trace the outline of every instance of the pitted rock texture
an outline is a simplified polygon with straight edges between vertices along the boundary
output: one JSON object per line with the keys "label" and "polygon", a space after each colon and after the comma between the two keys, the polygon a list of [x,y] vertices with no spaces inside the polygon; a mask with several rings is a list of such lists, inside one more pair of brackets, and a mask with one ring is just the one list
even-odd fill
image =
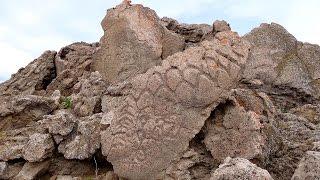
{"label": "pitted rock texture", "polygon": [[226,159],[223,164],[221,164],[217,170],[215,170],[210,179],[211,180],[232,180],[236,179],[241,180],[274,180],[266,170],[260,168],[246,159],[238,158],[233,158],[235,159],[230,158],[226,158]]}
{"label": "pitted rock texture", "polygon": [[59,90],[63,96],[68,96],[72,94],[73,90],[73,86],[79,82],[79,78],[86,75],[90,74],[91,70],[92,60],[93,62],[93,56],[99,48],[99,44],[97,43],[90,44],[82,42],[80,43],[74,43],[61,49],[57,54],[54,60],[56,68],[57,77],[48,85],[47,92],[49,95],[55,91],[55,90]]}
{"label": "pitted rock texture", "polygon": [[207,129],[207,133],[206,137],[204,141],[208,149],[211,151],[213,158],[221,162],[227,157],[241,157],[247,159],[251,159],[256,158],[263,155],[263,150],[266,145],[266,141],[267,137],[262,133],[263,127],[262,121],[260,115],[259,115],[252,111],[245,111],[244,107],[237,105],[228,107],[222,112],[217,112],[214,119],[211,119],[214,123],[208,123]]}
{"label": "pitted rock texture", "polygon": [[282,27],[276,24],[263,24],[243,37],[232,31],[229,24],[222,20],[216,20],[212,25],[202,24],[180,24],[175,20],[168,18],[159,19],[154,11],[141,5],[132,5],[127,1],[108,11],[102,25],[105,34],[98,43],[89,44],[84,42],[74,43],[63,48],[58,52],[48,51],[0,85],[0,179],[164,179],[168,180],[181,179],[273,179],[280,180],[318,178],[320,140],[319,81],[320,53],[319,46],[298,41]]}
{"label": "pitted rock texture", "polygon": [[[34,127],[28,127],[12,130],[5,131],[1,131],[0,142],[0,160],[3,161],[15,160],[17,159],[24,158],[25,154],[28,158],[29,153],[25,153],[29,147],[31,150],[37,150],[32,146],[27,146],[29,142],[31,137],[35,134],[40,133],[45,133],[39,126],[38,124],[33,124]],[[45,152],[39,152],[39,156],[35,155],[33,158],[39,159],[40,160],[46,156],[48,156],[47,152],[51,152],[50,151],[46,151],[50,149],[51,148],[45,148],[49,145],[46,144],[42,147]]]}
{"label": "pitted rock texture", "polygon": [[319,90],[318,73],[320,65],[319,56],[320,58],[320,47],[317,45],[313,45],[306,43],[304,44],[300,42],[281,26],[272,22],[271,24],[263,24],[259,27],[254,29],[243,37],[252,44],[252,49],[244,73],[244,78],[247,80],[260,79],[266,83],[270,83],[276,85],[284,85],[302,90],[306,93],[319,98]]}
{"label": "pitted rock texture", "polygon": [[[4,102],[3,106],[0,109],[0,128],[3,130],[7,130],[25,127],[29,123],[35,122],[36,121],[42,119],[43,116],[48,114],[54,111],[57,107],[56,101],[51,97],[47,97],[31,95],[27,95],[25,96],[17,96],[12,98],[10,102]],[[23,119],[23,121],[20,120]]]}
{"label": "pitted rock texture", "polygon": [[[163,170],[169,166],[171,161],[180,156],[188,147],[189,142],[202,128],[212,109],[216,107],[219,103],[225,100],[232,87],[234,87],[239,79],[238,74],[240,67],[245,61],[250,46],[245,42],[236,37],[235,33],[230,33],[227,40],[234,41],[233,45],[223,44],[217,38],[214,42],[205,41],[198,47],[188,49],[181,53],[176,54],[163,61],[162,66],[157,66],[148,70],[145,74],[139,75],[133,79],[130,83],[131,88],[125,92],[125,96],[118,107],[112,110],[113,116],[110,131],[102,133],[103,139],[110,139],[109,142],[102,141],[102,149],[103,153],[113,165],[115,172],[121,176],[132,179],[145,179],[156,178],[159,174]],[[153,159],[157,159],[156,163]]]}
{"label": "pitted rock texture", "polygon": [[40,57],[36,59],[24,68],[22,68],[7,81],[0,85],[0,100],[4,102],[4,98],[13,96],[18,95],[29,95],[33,94],[36,95],[43,94],[43,92],[51,82],[56,76],[56,70],[54,62],[56,52],[52,51],[45,51]]}
{"label": "pitted rock texture", "polygon": [[71,133],[69,137],[68,137],[60,143],[58,148],[59,152],[63,154],[66,159],[78,159],[82,160],[90,158],[100,147],[100,123],[102,118],[102,114],[98,114],[88,117],[84,117],[80,119],[77,125],[77,128],[74,133]]}
{"label": "pitted rock texture", "polygon": [[38,178],[42,175],[48,170],[50,163],[50,161],[43,161],[45,162],[37,163],[25,163],[25,164],[22,169],[19,173],[19,174],[12,179],[16,180],[33,180]]}
{"label": "pitted rock texture", "polygon": [[99,72],[92,72],[91,74],[85,75],[81,78],[77,84],[73,87],[74,90],[72,96],[71,96],[73,104],[73,109],[76,115],[81,117],[90,116],[94,114],[99,113],[102,111],[101,103],[101,99],[107,88],[107,84],[103,81],[102,77]]}
{"label": "pitted rock texture", "polygon": [[107,82],[117,82],[129,79],[140,73],[145,73],[150,68],[156,65],[159,65],[162,59],[170,55],[183,50],[184,48],[184,39],[177,34],[171,32],[161,25],[160,20],[156,13],[152,10],[141,5],[128,5],[124,2],[113,9],[109,9],[105,18],[101,23],[105,34],[101,39],[101,47],[95,56],[93,65],[93,69],[99,71]]}
{"label": "pitted rock texture", "polygon": [[294,176],[293,174],[292,180],[299,180],[312,179],[317,180],[315,179],[320,179],[320,152],[312,151],[308,151],[301,161],[300,162],[298,167],[295,171]]}
{"label": "pitted rock texture", "polygon": [[205,24],[179,24],[179,22],[171,18],[165,17],[161,19],[161,23],[168,29],[184,37],[186,43],[199,43],[205,35],[211,32],[212,30],[212,26]]}
{"label": "pitted rock texture", "polygon": [[52,155],[54,148],[54,143],[52,138],[50,134],[45,134],[35,133],[29,137],[29,140],[25,147],[23,151],[23,155],[24,159],[30,162],[40,162],[49,157]]}
{"label": "pitted rock texture", "polygon": [[314,147],[314,143],[320,141],[320,131],[319,127],[313,124],[303,117],[288,113],[281,113],[276,116],[276,127],[279,133],[279,135],[272,138],[277,138],[281,140],[280,147],[273,156],[270,156],[270,161],[268,166],[266,169],[272,174],[275,179],[290,179],[294,173],[295,170],[298,166],[299,162],[303,157],[307,151],[311,151]]}
{"label": "pitted rock texture", "polygon": [[50,134],[57,135],[66,136],[71,133],[75,125],[75,121],[76,121],[74,116],[66,110],[60,110],[55,112],[55,113],[56,114],[44,116],[44,119],[39,122],[47,129]]}

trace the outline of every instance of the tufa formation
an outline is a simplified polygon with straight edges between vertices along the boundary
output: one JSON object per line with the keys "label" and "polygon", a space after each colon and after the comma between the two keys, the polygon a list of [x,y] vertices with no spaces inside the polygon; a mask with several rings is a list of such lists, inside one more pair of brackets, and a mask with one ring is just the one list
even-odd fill
{"label": "tufa formation", "polygon": [[289,180],[320,179],[320,46],[299,42],[281,26],[275,23],[263,24],[242,37],[232,30],[226,21],[215,21],[213,25],[199,24],[180,24],[176,20],[168,18],[160,19],[154,11],[141,5],[131,5],[129,0],[123,3],[109,10],[102,22],[104,34],[99,43],[90,44],[82,42],[63,47],[59,52],[47,51],[28,65],[20,70],[0,86],[0,179],[30,180],[35,179],[66,180],[85,179],[113,180],[122,179],[145,180],[154,179],[173,180],[177,179],[228,180],[238,179],[249,180]]}

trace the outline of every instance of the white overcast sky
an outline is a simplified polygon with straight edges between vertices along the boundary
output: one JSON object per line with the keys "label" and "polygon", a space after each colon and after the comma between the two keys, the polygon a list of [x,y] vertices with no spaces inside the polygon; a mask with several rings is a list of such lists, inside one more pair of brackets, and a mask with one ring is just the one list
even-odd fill
{"label": "white overcast sky", "polygon": [[[0,82],[6,80],[21,67],[26,65],[46,50],[58,50],[62,47],[77,41],[98,42],[103,33],[99,23],[105,15],[107,9],[113,7],[122,0],[0,0]],[[230,23],[233,30],[237,31],[242,35],[246,33],[263,22],[275,22],[282,25],[299,40],[316,44],[320,44],[320,0],[131,0],[135,3],[140,3],[152,8],[157,12],[160,17],[166,16],[174,18],[180,22],[191,23],[206,23],[210,24],[217,19],[225,19]]]}

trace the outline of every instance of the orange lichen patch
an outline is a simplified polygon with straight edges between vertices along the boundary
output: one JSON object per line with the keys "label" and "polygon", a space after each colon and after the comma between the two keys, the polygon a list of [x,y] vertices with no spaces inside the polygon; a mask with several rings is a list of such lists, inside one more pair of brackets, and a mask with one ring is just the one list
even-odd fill
{"label": "orange lichen patch", "polygon": [[229,40],[225,38],[226,39],[223,39],[220,41],[222,45],[229,45],[230,43],[230,41]]}
{"label": "orange lichen patch", "polygon": [[123,0],[123,2],[122,3],[127,5],[131,5],[131,2],[133,1],[129,0]]}
{"label": "orange lichen patch", "polygon": [[219,68],[219,65],[216,63],[211,63],[210,66],[211,68],[215,69]]}

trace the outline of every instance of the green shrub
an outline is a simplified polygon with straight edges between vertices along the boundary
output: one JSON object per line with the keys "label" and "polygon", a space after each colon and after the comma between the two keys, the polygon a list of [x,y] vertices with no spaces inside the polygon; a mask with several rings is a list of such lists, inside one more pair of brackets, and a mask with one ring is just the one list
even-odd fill
{"label": "green shrub", "polygon": [[72,101],[71,97],[68,97],[64,98],[64,99],[62,103],[64,109],[71,109],[72,107]]}

